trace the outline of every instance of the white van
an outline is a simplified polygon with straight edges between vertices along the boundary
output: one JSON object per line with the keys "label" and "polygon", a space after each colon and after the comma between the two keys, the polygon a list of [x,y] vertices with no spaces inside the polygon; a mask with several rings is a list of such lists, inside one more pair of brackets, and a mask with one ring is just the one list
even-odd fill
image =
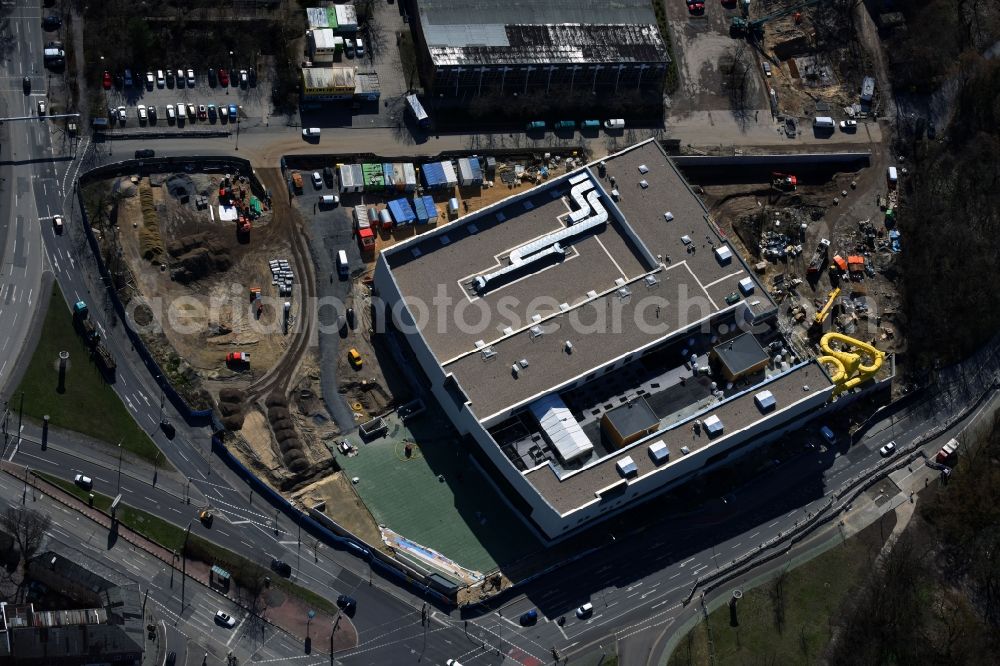
{"label": "white van", "polygon": [[830,117],[819,116],[814,118],[813,127],[819,129],[834,129],[836,125],[833,119]]}
{"label": "white van", "polygon": [[339,202],[339,196],[335,195],[322,195],[320,204],[324,206],[331,207],[336,206]]}
{"label": "white van", "polygon": [[356,44],[355,50],[358,58],[363,57],[365,53],[364,46],[362,39],[358,38],[355,40]]}
{"label": "white van", "polygon": [[625,119],[610,119],[605,121],[604,126],[608,129],[623,129],[625,126]]}
{"label": "white van", "polygon": [[343,249],[337,252],[338,273],[342,278],[346,278],[349,273],[349,265],[346,253]]}

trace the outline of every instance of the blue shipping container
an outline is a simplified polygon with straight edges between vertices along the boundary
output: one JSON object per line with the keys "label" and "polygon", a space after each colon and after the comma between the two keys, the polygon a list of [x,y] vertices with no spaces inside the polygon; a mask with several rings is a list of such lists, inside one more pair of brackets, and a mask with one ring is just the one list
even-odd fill
{"label": "blue shipping container", "polygon": [[422,171],[425,185],[429,188],[440,188],[444,186],[446,182],[443,168],[440,162],[423,164]]}
{"label": "blue shipping container", "polygon": [[436,222],[438,216],[436,206],[432,196],[426,195],[422,197],[427,216],[426,222]]}
{"label": "blue shipping container", "polygon": [[394,220],[397,225],[411,224],[415,220],[416,216],[414,211],[408,200],[404,198],[400,198],[389,202],[388,206]]}
{"label": "blue shipping container", "polygon": [[413,201],[413,205],[415,210],[416,218],[418,224],[426,224],[428,218],[423,197],[416,197]]}

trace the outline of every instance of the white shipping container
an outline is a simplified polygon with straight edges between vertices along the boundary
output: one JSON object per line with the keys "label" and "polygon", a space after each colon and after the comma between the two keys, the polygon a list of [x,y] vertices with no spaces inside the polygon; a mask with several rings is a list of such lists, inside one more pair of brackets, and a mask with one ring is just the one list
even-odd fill
{"label": "white shipping container", "polygon": [[413,163],[404,163],[403,166],[405,187],[405,191],[413,191],[416,189],[417,183],[416,171]]}
{"label": "white shipping container", "polygon": [[458,183],[458,178],[454,167],[451,161],[442,161],[441,163],[444,173],[446,187],[455,187]]}
{"label": "white shipping container", "polygon": [[354,5],[336,5],[335,8],[338,25],[337,31],[345,33],[350,32],[357,32],[357,15]]}

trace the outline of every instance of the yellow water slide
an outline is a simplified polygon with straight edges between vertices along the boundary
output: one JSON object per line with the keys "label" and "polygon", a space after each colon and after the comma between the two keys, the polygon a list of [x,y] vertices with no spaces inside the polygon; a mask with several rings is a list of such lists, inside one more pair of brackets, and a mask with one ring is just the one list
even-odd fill
{"label": "yellow water slide", "polygon": [[[835,371],[831,378],[835,385],[834,395],[852,389],[875,375],[881,367],[885,358],[885,353],[871,345],[860,340],[835,332],[831,332],[821,336],[820,347],[824,354],[818,358],[821,363],[825,363],[833,367]],[[842,351],[833,349],[829,344],[835,341],[847,345],[861,352]],[[867,357],[868,363],[863,363],[862,353]]]}

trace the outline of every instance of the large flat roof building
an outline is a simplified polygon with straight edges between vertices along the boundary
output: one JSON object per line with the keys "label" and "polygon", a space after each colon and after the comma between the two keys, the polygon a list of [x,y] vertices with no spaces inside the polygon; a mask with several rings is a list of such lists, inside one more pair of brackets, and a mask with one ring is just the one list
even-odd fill
{"label": "large flat roof building", "polygon": [[541,93],[614,95],[629,89],[661,95],[668,55],[649,0],[545,0],[416,0],[419,27],[417,34],[424,51],[435,96],[467,97],[488,94],[511,96]]}
{"label": "large flat roof building", "polygon": [[[376,266],[375,289],[429,381],[435,395],[458,431],[476,441],[474,456],[528,522],[549,538],[560,537],[722,461],[732,452],[768,440],[828,399],[832,385],[821,365],[789,355],[779,332],[771,325],[778,308],[716,228],[704,207],[658,144],[651,140],[572,172],[383,251]],[[712,370],[712,351],[732,339],[734,352],[726,358],[745,372],[733,378]],[[769,390],[774,404],[760,410],[753,396]]]}

